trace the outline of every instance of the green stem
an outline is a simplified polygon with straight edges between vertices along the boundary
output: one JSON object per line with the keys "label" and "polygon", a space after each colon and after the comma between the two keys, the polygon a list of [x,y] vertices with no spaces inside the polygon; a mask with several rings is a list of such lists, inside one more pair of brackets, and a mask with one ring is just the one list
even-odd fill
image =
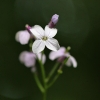
{"label": "green stem", "polygon": [[58,78],[60,74],[61,73],[57,73],[55,77],[54,77],[52,81],[48,86],[47,88],[50,88],[55,82]]}
{"label": "green stem", "polygon": [[68,61],[69,57],[65,59],[62,63],[58,70],[62,70],[63,67],[67,61]]}
{"label": "green stem", "polygon": [[39,60],[39,62],[41,70],[43,81],[45,85],[45,71],[44,67],[42,63],[43,62]]}
{"label": "green stem", "polygon": [[34,73],[34,77],[38,87],[42,93],[44,93],[44,89],[41,83],[40,82],[40,81],[36,73]]}
{"label": "green stem", "polygon": [[45,92],[43,94],[43,100],[46,100],[46,89]]}
{"label": "green stem", "polygon": [[46,80],[46,82],[48,82],[56,70],[59,64],[57,61],[53,68],[50,72]]}
{"label": "green stem", "polygon": [[56,75],[53,79],[51,83],[49,84],[47,88],[51,87],[55,82],[58,78],[61,73],[62,75],[62,69],[65,63],[68,61],[69,57],[65,59],[62,64],[59,68]]}
{"label": "green stem", "polygon": [[42,77],[44,85],[44,86],[43,99],[44,100],[46,100],[47,88],[47,84],[45,80],[46,77],[45,72],[44,65],[43,67],[42,61],[39,60],[40,67],[41,69]]}

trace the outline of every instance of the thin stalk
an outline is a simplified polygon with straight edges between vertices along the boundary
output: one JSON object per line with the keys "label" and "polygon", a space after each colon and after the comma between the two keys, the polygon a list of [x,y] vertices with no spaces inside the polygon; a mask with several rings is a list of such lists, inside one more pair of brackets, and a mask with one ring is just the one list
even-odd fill
{"label": "thin stalk", "polygon": [[53,85],[60,75],[61,73],[62,75],[62,69],[65,63],[68,61],[69,57],[65,59],[59,68],[56,75],[55,76],[50,84],[49,84],[47,88],[49,88]]}
{"label": "thin stalk", "polygon": [[56,63],[50,72],[46,80],[46,82],[48,82],[56,70],[59,64],[57,61]]}
{"label": "thin stalk", "polygon": [[39,60],[38,60],[40,65],[42,76],[42,78],[45,85],[45,70],[43,65],[41,61]]}
{"label": "thin stalk", "polygon": [[[45,72],[44,65],[42,63],[42,59],[40,60],[38,60],[40,65],[42,76],[44,86],[43,99],[44,100],[46,100],[47,90],[47,84],[45,80],[46,77]],[[43,56],[43,55],[44,54],[40,55]],[[42,58],[42,57],[41,56],[41,58]]]}
{"label": "thin stalk", "polygon": [[62,63],[58,70],[62,70],[63,67],[67,61],[68,61],[69,57],[65,59]]}
{"label": "thin stalk", "polygon": [[46,89],[45,92],[43,94],[43,100],[46,100],[47,93]]}
{"label": "thin stalk", "polygon": [[47,88],[49,88],[55,83],[58,78],[60,74],[61,73],[57,73],[55,77],[54,77],[52,81],[48,86]]}
{"label": "thin stalk", "polygon": [[34,77],[38,87],[42,93],[44,93],[44,89],[41,83],[40,82],[40,81],[36,73],[34,73]]}

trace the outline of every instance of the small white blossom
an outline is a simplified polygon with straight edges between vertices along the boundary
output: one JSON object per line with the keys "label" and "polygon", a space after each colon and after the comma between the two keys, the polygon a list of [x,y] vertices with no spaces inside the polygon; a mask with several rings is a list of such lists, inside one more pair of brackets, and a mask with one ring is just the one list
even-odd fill
{"label": "small white blossom", "polygon": [[67,52],[66,53],[66,48],[65,47],[61,47],[58,51],[54,52],[53,51],[49,54],[49,58],[50,60],[54,60],[58,58],[58,59],[62,60],[61,59],[63,60],[63,58],[69,57],[68,61],[66,63],[67,66],[72,66],[72,64],[75,69],[77,67],[77,63],[76,59]]}
{"label": "small white blossom", "polygon": [[42,29],[44,28],[40,27],[42,26],[36,25],[34,27],[30,29],[31,33],[36,37],[36,39],[32,46],[32,50],[34,53],[38,53],[44,50],[45,46],[49,49],[55,51],[59,50],[60,47],[58,41],[57,40],[53,38],[57,33],[57,29],[55,28],[49,28],[47,24],[47,26],[45,26],[45,30]]}

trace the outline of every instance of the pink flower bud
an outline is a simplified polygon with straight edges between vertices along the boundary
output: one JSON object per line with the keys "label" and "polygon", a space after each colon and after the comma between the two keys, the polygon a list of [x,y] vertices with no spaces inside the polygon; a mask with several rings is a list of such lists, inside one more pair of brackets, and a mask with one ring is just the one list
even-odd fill
{"label": "pink flower bud", "polygon": [[27,24],[26,23],[25,27],[28,31],[29,30],[32,28]]}
{"label": "pink flower bud", "polygon": [[30,34],[25,30],[26,31],[20,31],[16,33],[15,40],[23,45],[28,43],[30,38]]}
{"label": "pink flower bud", "polygon": [[59,19],[59,15],[55,14],[54,14],[51,19],[51,20],[48,25],[49,25],[50,28],[54,28],[56,25]]}
{"label": "pink flower bud", "polygon": [[20,54],[19,58],[20,62],[24,64],[26,67],[30,67],[34,66],[36,61],[36,57],[34,53],[26,51],[24,51]]}
{"label": "pink flower bud", "polygon": [[53,14],[51,21],[56,25],[58,21],[59,17],[59,15],[55,14],[54,16]]}
{"label": "pink flower bud", "polygon": [[[36,62],[36,58],[37,59],[41,60],[41,55],[43,54],[40,53],[37,54],[37,57],[33,52],[23,51],[19,56],[19,58],[20,62],[24,64],[26,67],[34,67]],[[46,57],[44,53],[42,57],[42,63],[44,64],[46,60]],[[34,69],[35,68],[33,68],[33,69]]]}
{"label": "pink flower bud", "polygon": [[30,29],[32,28],[34,27],[32,27],[27,24],[26,23],[25,27],[28,32],[29,32],[30,36],[31,39],[35,39],[35,38],[31,32]]}

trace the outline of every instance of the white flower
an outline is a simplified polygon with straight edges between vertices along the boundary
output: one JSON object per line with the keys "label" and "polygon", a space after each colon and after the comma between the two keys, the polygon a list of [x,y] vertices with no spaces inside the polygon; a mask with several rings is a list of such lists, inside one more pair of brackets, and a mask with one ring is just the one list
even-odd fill
{"label": "white flower", "polygon": [[15,36],[15,40],[23,45],[28,43],[30,38],[30,33],[29,35],[28,31],[24,30],[25,31],[18,31]]}
{"label": "white flower", "polygon": [[34,53],[38,53],[44,50],[45,46],[49,49],[55,51],[59,50],[60,47],[58,41],[57,40],[53,38],[57,33],[57,29],[55,28],[49,28],[47,24],[47,26],[45,26],[45,30],[42,29],[44,28],[40,27],[42,26],[36,25],[31,29],[30,30],[32,33],[36,38],[36,39],[32,46],[32,50]]}
{"label": "white flower", "polygon": [[67,52],[66,54],[66,48],[65,47],[61,47],[57,52],[53,52],[53,50],[49,55],[49,59],[54,60],[58,58],[59,60],[57,61],[62,61],[63,59],[64,58],[69,57],[68,61],[66,63],[67,66],[72,66],[72,64],[75,69],[77,67],[77,63],[76,59]]}

